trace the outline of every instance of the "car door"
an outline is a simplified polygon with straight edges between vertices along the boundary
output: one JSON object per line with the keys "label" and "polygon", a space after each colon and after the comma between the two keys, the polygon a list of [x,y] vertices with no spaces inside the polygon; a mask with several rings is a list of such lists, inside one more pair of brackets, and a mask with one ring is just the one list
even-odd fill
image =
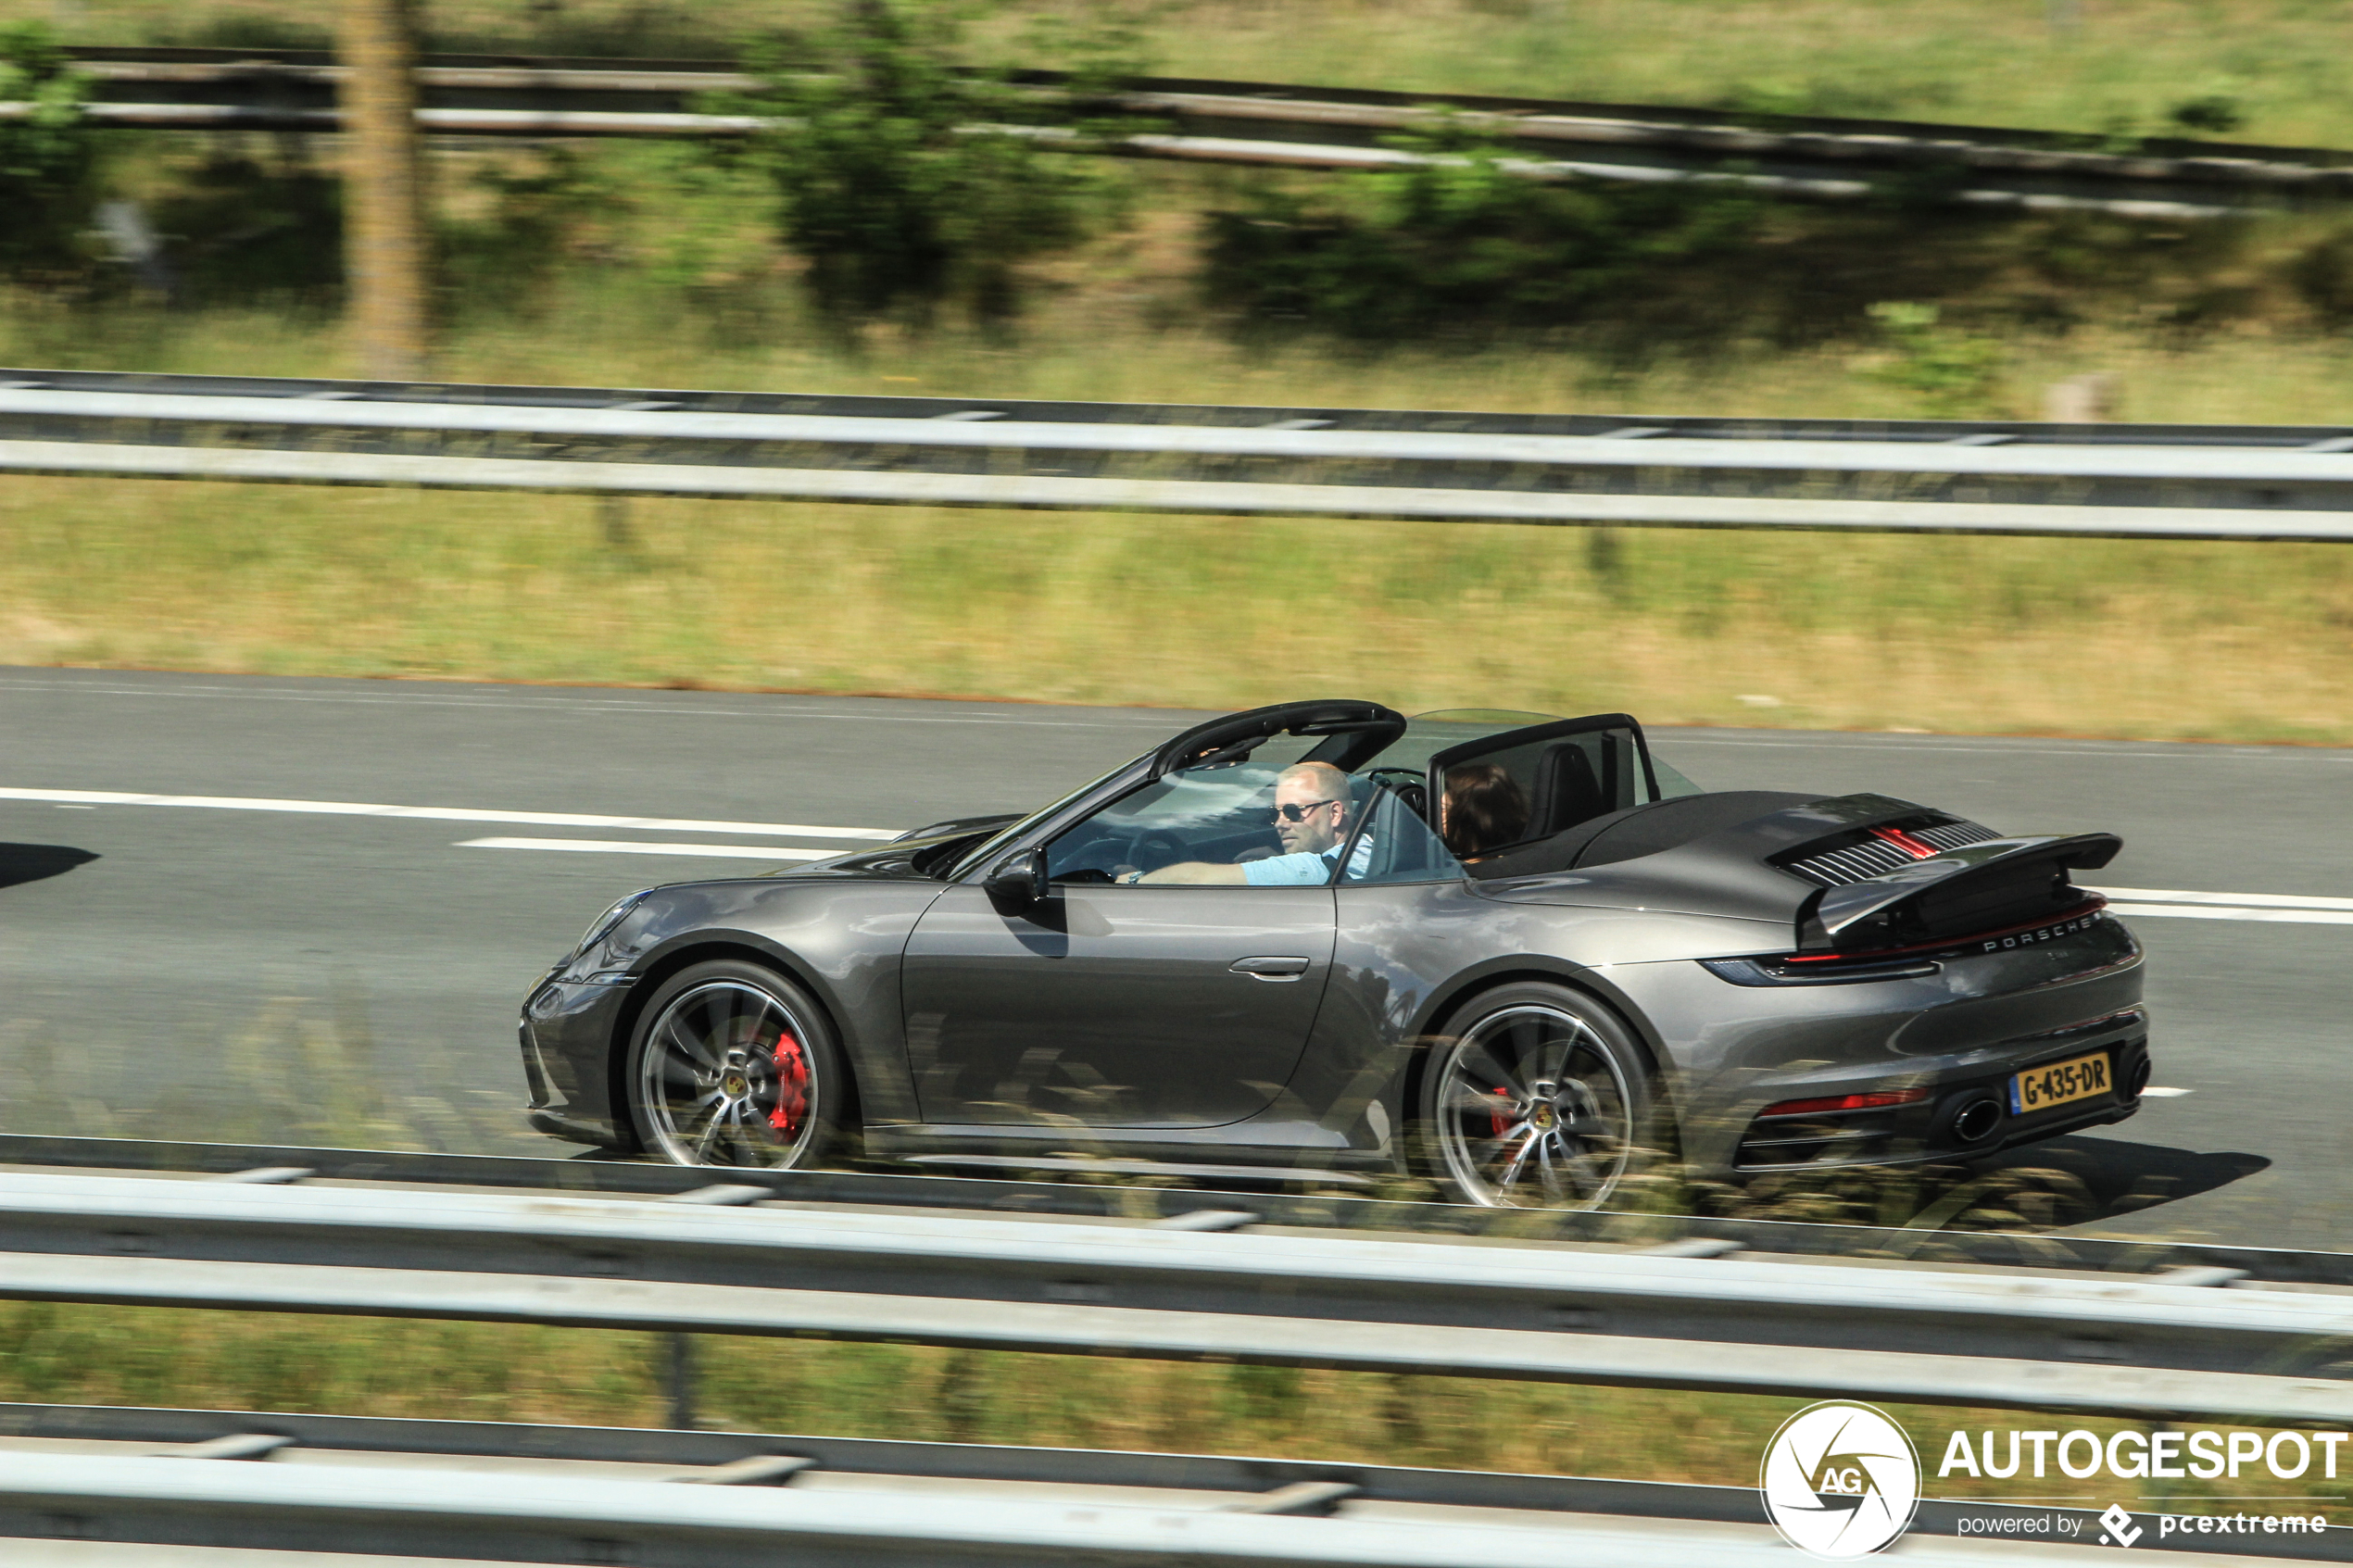
{"label": "car door", "polygon": [[1000,914],[978,887],[952,887],[925,912],[910,939],[901,975],[910,1047],[924,1119],[933,1123],[995,1124],[1058,1120],[1101,1127],[1215,1127],[1263,1110],[1292,1075],[1326,985],[1334,939],[1334,896],[1330,887],[1063,886],[1025,914]]}
{"label": "car door", "polygon": [[[1017,912],[1002,912],[980,885],[951,886],[921,918],[905,949],[901,983],[911,1058],[924,1119],[932,1124],[999,1124],[1059,1121],[1086,1127],[1200,1128],[1237,1123],[1266,1108],[1290,1079],[1312,1029],[1330,969],[1336,921],[1331,862],[1284,855],[1269,812],[1277,777],[1317,738],[1282,735],[1253,757],[1220,757],[1210,767],[1173,771],[1061,833],[1046,848],[1051,880],[1046,897]],[[1174,866],[1206,866],[1233,880],[1167,885],[1129,880]],[[1287,880],[1239,880],[1279,872]]]}

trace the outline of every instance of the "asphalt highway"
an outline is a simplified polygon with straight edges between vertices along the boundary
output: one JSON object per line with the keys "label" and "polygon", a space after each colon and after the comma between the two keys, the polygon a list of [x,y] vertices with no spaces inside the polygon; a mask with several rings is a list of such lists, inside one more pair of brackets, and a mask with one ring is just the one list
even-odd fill
{"label": "asphalt highway", "polygon": [[[1186,712],[889,699],[0,669],[0,1123],[10,1129],[240,1140],[365,1142],[372,1134],[497,1152],[560,1151],[522,1129],[512,1019],[523,990],[606,903],[635,887],[814,857],[946,816],[1031,807],[1147,747],[1196,716]],[[2353,935],[2353,750],[1670,728],[1653,735],[1659,755],[1705,786],[1883,792],[1951,809],[2005,831],[2119,830],[2126,852],[2098,874],[2148,947],[2158,1086],[2135,1121],[2012,1158],[2010,1164],[2057,1173],[2027,1185],[2070,1197],[2093,1231],[2353,1248],[2353,1084],[2347,1084]]]}

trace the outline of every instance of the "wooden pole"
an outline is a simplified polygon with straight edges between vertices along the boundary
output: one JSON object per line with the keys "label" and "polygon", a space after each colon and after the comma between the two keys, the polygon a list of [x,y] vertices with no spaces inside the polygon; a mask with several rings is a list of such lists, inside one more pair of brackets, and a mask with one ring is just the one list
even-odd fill
{"label": "wooden pole", "polygon": [[426,374],[430,259],[423,208],[420,140],[415,121],[416,0],[343,0],[339,51],[346,71],[340,103],[349,138],[346,182],[346,262],[350,295],[350,320],[359,375],[371,380],[414,381]]}

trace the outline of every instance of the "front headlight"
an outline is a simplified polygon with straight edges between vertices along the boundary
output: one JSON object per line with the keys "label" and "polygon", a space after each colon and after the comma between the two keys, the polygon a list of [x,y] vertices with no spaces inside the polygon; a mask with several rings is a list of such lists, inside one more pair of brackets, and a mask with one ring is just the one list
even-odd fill
{"label": "front headlight", "polygon": [[614,930],[640,902],[646,898],[654,889],[648,888],[635,891],[618,901],[598,917],[589,927],[573,950],[575,957],[585,953]]}

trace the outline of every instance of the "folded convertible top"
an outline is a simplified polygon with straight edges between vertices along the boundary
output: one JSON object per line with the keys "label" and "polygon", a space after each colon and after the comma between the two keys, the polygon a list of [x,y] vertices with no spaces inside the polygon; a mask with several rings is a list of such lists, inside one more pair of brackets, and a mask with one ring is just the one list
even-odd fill
{"label": "folded convertible top", "polygon": [[2071,883],[2070,872],[2105,865],[2121,847],[2112,833],[2005,837],[1963,818],[1896,797],[1866,794],[1823,799],[1772,792],[1723,792],[1653,802],[1589,821],[1542,842],[1475,861],[1468,868],[1493,896],[1536,901],[1673,909],[1783,922],[1796,949],[1808,953],[1859,952],[1933,943],[2079,912],[2098,900]]}

